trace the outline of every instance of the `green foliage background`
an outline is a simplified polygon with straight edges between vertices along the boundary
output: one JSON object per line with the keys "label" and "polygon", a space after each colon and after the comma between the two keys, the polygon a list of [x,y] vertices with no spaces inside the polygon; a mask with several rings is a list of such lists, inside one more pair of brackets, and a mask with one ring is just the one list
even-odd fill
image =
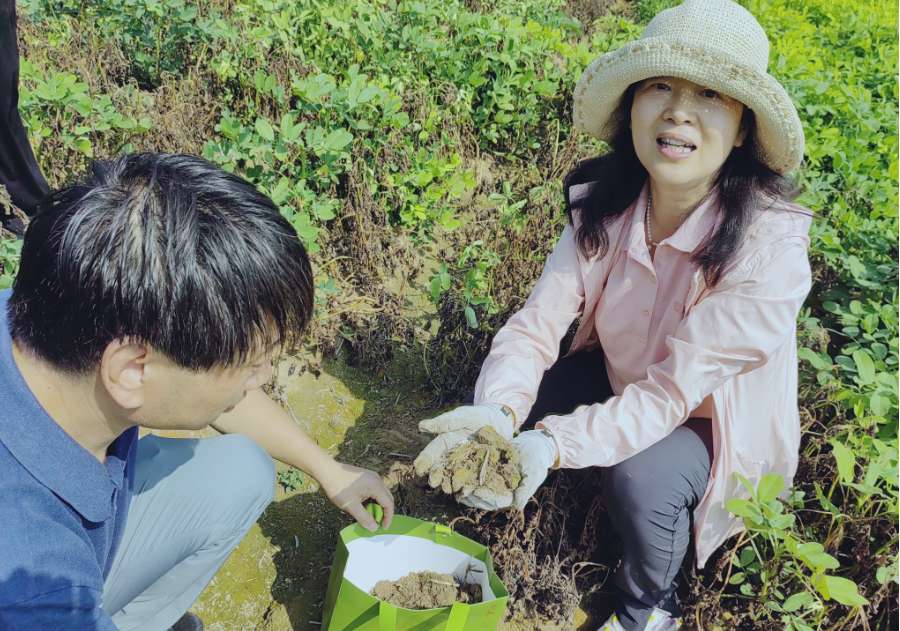
{"label": "green foliage background", "polygon": [[[602,13],[593,2],[550,0],[416,0],[105,0],[29,0],[20,3],[23,55],[21,109],[42,166],[53,184],[62,184],[94,157],[139,149],[194,152],[242,174],[271,195],[313,254],[318,274],[318,315],[310,343],[325,353],[345,343],[361,362],[380,363],[399,349],[423,346],[429,367],[449,398],[468,388],[491,334],[523,300],[563,222],[560,178],[575,160],[602,151],[600,144],[571,134],[570,94],[582,69],[597,55],[635,37],[649,18],[669,1],[614,2]],[[717,569],[697,579],[743,622],[807,630],[870,620],[878,627],[897,615],[897,114],[897,10],[895,4],[873,0],[751,0],[744,3],[760,19],[772,42],[770,68],[798,103],[808,141],[801,202],[818,213],[812,233],[815,286],[800,319],[805,437],[800,473],[789,503],[774,498],[771,481],[732,508],[746,520],[750,534],[722,553]],[[3,285],[10,284],[19,250],[13,242],[2,242]],[[697,594],[694,609],[717,617],[723,610]]]}

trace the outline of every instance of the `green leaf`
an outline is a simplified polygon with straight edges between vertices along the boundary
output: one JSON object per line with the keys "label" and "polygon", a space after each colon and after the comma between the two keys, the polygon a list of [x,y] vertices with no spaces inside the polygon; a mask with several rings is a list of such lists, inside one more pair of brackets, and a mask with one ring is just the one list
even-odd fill
{"label": "green leaf", "polygon": [[863,350],[858,350],[853,352],[852,356],[857,370],[859,380],[863,384],[867,384],[872,383],[875,379],[876,371],[874,363],[868,352]]}
{"label": "green leaf", "polygon": [[87,157],[92,158],[93,156],[93,150],[91,142],[88,138],[84,137],[80,137],[75,140],[74,143],[76,149]]}
{"label": "green leaf", "polygon": [[747,525],[753,527],[760,525],[763,521],[763,517],[759,510],[754,504],[747,500],[736,498],[732,498],[726,502],[726,509],[734,515],[744,518]]}
{"label": "green leaf", "polygon": [[868,604],[870,602],[859,594],[857,584],[847,578],[825,575],[813,576],[813,584],[822,596],[827,600],[834,600],[844,605],[851,606],[860,606]]}
{"label": "green leaf", "polygon": [[798,544],[793,551],[794,554],[814,571],[821,570],[837,569],[839,565],[838,561],[832,556],[824,551],[822,544],[815,542]]}
{"label": "green leaf", "polygon": [[291,191],[291,184],[289,179],[285,177],[281,177],[276,187],[270,192],[270,197],[274,203],[278,206],[282,205],[289,198]]}
{"label": "green leaf", "polygon": [[851,372],[858,372],[855,364],[851,358],[844,355],[839,355],[835,358],[835,362]]}
{"label": "green leaf", "polygon": [[477,328],[478,324],[477,318],[474,309],[470,306],[465,306],[464,312],[467,323],[470,328]]}
{"label": "green leaf", "polygon": [[891,580],[898,584],[898,568],[897,559],[894,559],[892,563],[886,566],[879,567],[876,573],[876,579],[882,586]]}
{"label": "green leaf", "polygon": [[361,92],[358,97],[357,102],[359,104],[367,103],[373,99],[378,95],[380,90],[377,86],[367,85]]}
{"label": "green leaf", "polygon": [[752,484],[747,478],[742,475],[738,473],[734,473],[735,477],[742,486],[747,490],[749,495],[752,497],[756,494]]}
{"label": "green leaf", "polygon": [[293,83],[292,88],[295,95],[304,97],[311,102],[318,102],[335,89],[336,85],[335,80],[331,75],[325,74],[319,74],[302,80],[298,80]]}
{"label": "green leaf", "polygon": [[841,515],[841,510],[826,497],[822,488],[818,482],[814,482],[814,486],[817,498],[822,508],[827,511],[835,515]]}
{"label": "green leaf", "polygon": [[280,136],[285,141],[291,143],[296,142],[299,138],[304,125],[295,123],[293,113],[287,113],[282,116],[280,127]]}
{"label": "green leaf", "polygon": [[769,473],[762,476],[758,485],[757,496],[760,503],[764,504],[776,499],[783,490],[785,486],[784,480],[780,475]]}
{"label": "green leaf", "polygon": [[336,215],[334,211],[334,204],[323,202],[318,202],[313,205],[313,210],[316,218],[322,221],[327,221],[335,218]]}
{"label": "green leaf", "polygon": [[869,408],[872,413],[877,416],[886,416],[890,409],[890,402],[888,398],[874,392],[870,397],[869,402]]}
{"label": "green leaf", "polygon": [[829,357],[827,360],[822,357],[822,355],[806,347],[798,349],[798,356],[802,359],[807,361],[817,370],[827,370],[831,369],[833,365]]}
{"label": "green leaf", "polygon": [[264,139],[270,142],[274,140],[274,131],[270,123],[265,118],[257,118],[255,125],[256,132]]}
{"label": "green leaf", "polygon": [[832,439],[829,441],[832,446],[832,452],[836,461],[841,482],[846,485],[854,481],[855,475],[856,458],[854,452],[836,439]]}
{"label": "green leaf", "polygon": [[784,601],[782,608],[785,612],[793,612],[815,601],[815,596],[808,592],[800,592],[795,594],[794,594]]}
{"label": "green leaf", "polygon": [[778,515],[770,519],[769,522],[772,527],[779,530],[783,530],[790,529],[794,524],[795,520],[795,516],[791,514],[786,514],[782,515]]}
{"label": "green leaf", "polygon": [[329,133],[324,142],[324,146],[327,151],[337,152],[343,149],[353,141],[353,135],[345,129],[336,129]]}
{"label": "green leaf", "polygon": [[853,255],[846,257],[845,262],[851,273],[854,277],[856,281],[865,286],[868,286],[867,277],[867,269],[865,265],[857,256]]}

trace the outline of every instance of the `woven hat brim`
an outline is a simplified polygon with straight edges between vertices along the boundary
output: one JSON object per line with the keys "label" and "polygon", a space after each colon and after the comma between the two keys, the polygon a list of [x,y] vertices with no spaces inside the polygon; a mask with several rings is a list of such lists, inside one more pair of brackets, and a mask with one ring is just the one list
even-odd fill
{"label": "woven hat brim", "polygon": [[604,141],[610,139],[612,132],[610,118],[626,89],[633,83],[657,76],[673,76],[689,80],[723,93],[740,101],[754,112],[756,121],[756,140],[760,160],[780,175],[795,170],[802,162],[804,147],[803,129],[796,108],[782,85],[772,76],[749,67],[720,53],[691,44],[653,38],[647,38],[634,41],[596,59],[585,71],[575,88],[573,110],[575,127]]}

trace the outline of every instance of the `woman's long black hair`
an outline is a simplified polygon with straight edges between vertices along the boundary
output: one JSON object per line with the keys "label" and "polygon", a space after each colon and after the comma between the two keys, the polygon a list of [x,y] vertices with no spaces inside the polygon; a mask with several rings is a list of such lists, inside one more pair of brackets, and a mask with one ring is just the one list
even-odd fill
{"label": "woman's long black hair", "polygon": [[[584,256],[606,255],[610,246],[607,227],[625,212],[638,196],[648,176],[635,151],[629,126],[630,112],[637,84],[632,84],[624,94],[611,120],[614,131],[608,153],[580,162],[565,177],[563,181],[567,215],[572,223],[574,210],[569,198],[569,187],[583,183],[593,183],[587,197],[577,204],[581,222],[576,234],[578,246]],[[755,119],[751,110],[745,108],[741,125],[747,130],[745,143],[733,150],[720,169],[714,184],[718,189],[720,208],[724,215],[717,230],[692,255],[691,260],[702,268],[707,286],[712,288],[719,281],[724,270],[735,254],[750,222],[753,210],[760,195],[775,199],[794,200],[801,190],[793,181],[771,170],[757,158],[755,136]]]}

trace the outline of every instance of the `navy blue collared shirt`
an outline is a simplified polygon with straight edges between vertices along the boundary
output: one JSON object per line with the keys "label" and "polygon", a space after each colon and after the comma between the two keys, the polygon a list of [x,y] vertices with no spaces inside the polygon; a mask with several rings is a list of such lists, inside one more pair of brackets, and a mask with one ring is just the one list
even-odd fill
{"label": "navy blue collared shirt", "polygon": [[116,628],[101,607],[102,588],[123,530],[132,491],[137,427],[125,431],[110,446],[103,464],[71,438],[40,406],[14,363],[7,316],[9,290],[0,292],[0,629],[110,631]]}

